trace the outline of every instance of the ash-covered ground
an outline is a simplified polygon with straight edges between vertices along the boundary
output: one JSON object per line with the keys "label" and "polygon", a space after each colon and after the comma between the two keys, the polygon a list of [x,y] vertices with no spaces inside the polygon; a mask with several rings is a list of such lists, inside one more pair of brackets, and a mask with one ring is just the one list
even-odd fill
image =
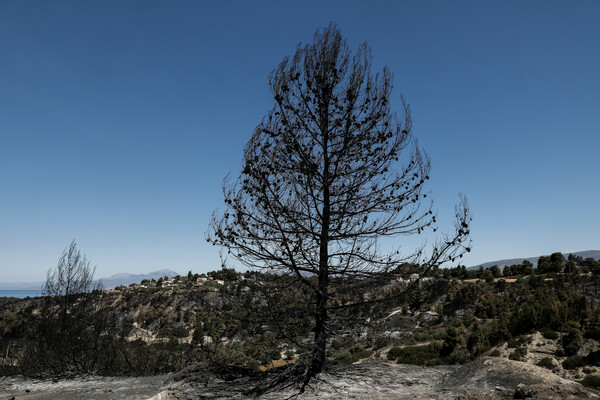
{"label": "ash-covered ground", "polygon": [[[600,393],[563,378],[535,365],[498,358],[483,358],[467,365],[427,367],[365,362],[359,364],[334,366],[315,380],[298,399],[409,399],[413,400],[430,399],[490,400],[497,399],[548,399],[600,399]],[[138,378],[99,378],[89,377],[57,382],[28,380],[18,377],[0,378],[0,400],[8,399],[23,400],[75,399],[106,400],[116,399],[189,400],[212,399],[250,399],[246,392],[259,383],[255,377],[239,377],[214,373],[204,365],[200,364],[175,374]],[[298,395],[298,388],[292,387],[264,394],[260,398],[273,400],[286,399]]]}

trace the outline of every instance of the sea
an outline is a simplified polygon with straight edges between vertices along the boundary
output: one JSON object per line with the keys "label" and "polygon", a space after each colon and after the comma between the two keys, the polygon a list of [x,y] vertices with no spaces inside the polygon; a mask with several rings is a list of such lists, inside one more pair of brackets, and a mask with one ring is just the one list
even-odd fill
{"label": "sea", "polygon": [[17,298],[36,297],[41,296],[41,290],[37,289],[29,290],[16,289],[14,290],[0,290],[0,297],[13,297]]}

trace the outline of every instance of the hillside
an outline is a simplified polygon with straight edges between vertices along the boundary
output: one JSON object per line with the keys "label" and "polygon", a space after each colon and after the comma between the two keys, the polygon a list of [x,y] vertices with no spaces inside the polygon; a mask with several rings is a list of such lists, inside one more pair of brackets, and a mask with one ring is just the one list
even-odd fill
{"label": "hillside", "polygon": [[[362,299],[385,295],[389,300],[352,308],[350,314],[332,309],[331,334],[327,349],[328,370],[302,398],[335,398],[334,392],[349,398],[399,398],[399,391],[413,398],[433,398],[497,399],[510,398],[519,392],[532,398],[593,398],[594,393],[574,382],[600,387],[600,276],[597,262],[586,261],[559,272],[542,273],[534,268],[503,277],[494,277],[491,271],[467,271],[463,268],[435,269],[418,281],[411,280],[412,270],[389,276],[361,292],[344,294],[341,280],[332,293],[332,304],[345,304]],[[22,373],[39,377],[71,377],[83,374],[101,376],[142,376],[175,373],[171,381],[155,387],[162,399],[182,399],[243,397],[243,392],[286,371],[302,370],[311,346],[313,315],[303,305],[311,303],[311,294],[280,275],[238,273],[229,269],[202,275],[179,276],[153,285],[135,285],[119,290],[82,296],[65,305],[64,298],[16,300],[0,305],[0,374]],[[271,278],[286,286],[271,303],[265,295]],[[272,399],[296,389],[289,387],[282,392],[265,394]]]}
{"label": "hillside", "polygon": [[106,278],[101,278],[96,281],[100,283],[104,289],[112,289],[118,286],[125,286],[129,285],[133,283],[139,283],[143,280],[147,279],[150,280],[154,279],[156,280],[166,276],[170,278],[180,274],[168,269],[164,269],[144,274],[139,274],[119,273]]}
{"label": "hillside", "polygon": [[[512,258],[486,262],[475,266],[468,267],[467,269],[471,270],[478,269],[480,265],[487,269],[493,265],[497,265],[500,269],[508,265],[519,264],[526,260],[530,262],[534,265],[537,265],[539,257],[532,257]],[[583,259],[589,258],[593,258],[600,261],[600,250],[585,250],[587,251],[571,252],[564,252],[565,255],[572,254]]]}
{"label": "hillside", "polygon": [[[106,278],[101,278],[94,281],[101,283],[104,289],[111,289],[117,286],[126,286],[132,283],[138,283],[145,279],[158,279],[164,277],[164,276],[171,277],[178,275],[178,273],[168,269],[163,269],[145,274],[140,274],[118,273]],[[38,290],[43,286],[44,282],[39,281],[37,282],[24,282],[0,283],[0,290]]]}

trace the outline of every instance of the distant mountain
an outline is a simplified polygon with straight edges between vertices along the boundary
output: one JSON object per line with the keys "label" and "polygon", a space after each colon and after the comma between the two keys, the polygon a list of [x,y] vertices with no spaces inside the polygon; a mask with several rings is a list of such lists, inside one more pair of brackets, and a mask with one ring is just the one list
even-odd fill
{"label": "distant mountain", "polygon": [[[145,279],[157,279],[165,276],[170,277],[178,275],[178,273],[168,269],[164,269],[145,274],[139,274],[119,273],[106,278],[101,278],[95,281],[101,283],[104,289],[110,289],[119,286],[128,285],[132,283],[139,283]],[[40,290],[45,283],[40,281],[41,282],[24,282],[4,283],[0,283],[0,290]]]}
{"label": "distant mountain", "polygon": [[133,283],[139,283],[145,279],[158,279],[166,276],[171,277],[178,275],[180,275],[176,272],[168,269],[164,269],[145,274],[137,274],[119,273],[111,276],[107,278],[103,278],[96,280],[101,283],[104,289],[111,289],[117,286],[126,286]]}
{"label": "distant mountain", "polygon": [[[497,265],[501,270],[504,266],[516,264],[521,264],[523,260],[527,260],[531,262],[536,267],[539,256],[537,257],[531,257],[517,258],[505,259],[494,261],[484,263],[473,266],[467,268],[468,270],[472,270],[477,269],[481,266],[483,266],[485,270],[493,265]],[[600,250],[586,250],[588,251],[572,252],[565,252],[561,253],[565,256],[571,254],[582,257],[583,259],[588,258],[600,259]]]}

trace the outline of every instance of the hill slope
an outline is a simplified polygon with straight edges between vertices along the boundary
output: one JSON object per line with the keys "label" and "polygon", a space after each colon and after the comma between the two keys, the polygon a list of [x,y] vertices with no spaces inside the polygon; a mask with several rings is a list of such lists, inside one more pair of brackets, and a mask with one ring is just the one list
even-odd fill
{"label": "hill slope", "polygon": [[[157,279],[165,276],[172,277],[180,274],[168,269],[164,269],[144,274],[139,274],[119,273],[106,278],[101,278],[95,281],[102,283],[104,289],[111,289],[117,286],[126,286],[133,283],[139,283],[145,279]],[[24,282],[0,283],[0,290],[39,290],[45,283],[40,281],[38,282]]]}
{"label": "hill slope", "polygon": [[[519,264],[526,260],[530,261],[534,266],[537,266],[537,262],[539,257],[525,257],[521,258],[517,258],[505,259],[494,261],[488,262],[474,266],[468,267],[469,270],[477,269],[482,266],[486,269],[492,266],[492,265],[496,265],[502,269],[503,267],[508,265]],[[572,252],[568,252],[562,253],[565,255],[572,254],[576,256],[582,257],[583,259],[588,258],[600,259],[600,250],[585,250],[587,251]]]}
{"label": "hill slope", "polygon": [[129,285],[133,283],[139,283],[145,279],[158,279],[164,277],[164,276],[171,277],[178,275],[178,273],[168,269],[164,269],[144,274],[135,274],[121,273],[110,276],[112,277],[97,279],[103,285],[104,289],[109,289],[113,288],[117,286],[125,286]]}

